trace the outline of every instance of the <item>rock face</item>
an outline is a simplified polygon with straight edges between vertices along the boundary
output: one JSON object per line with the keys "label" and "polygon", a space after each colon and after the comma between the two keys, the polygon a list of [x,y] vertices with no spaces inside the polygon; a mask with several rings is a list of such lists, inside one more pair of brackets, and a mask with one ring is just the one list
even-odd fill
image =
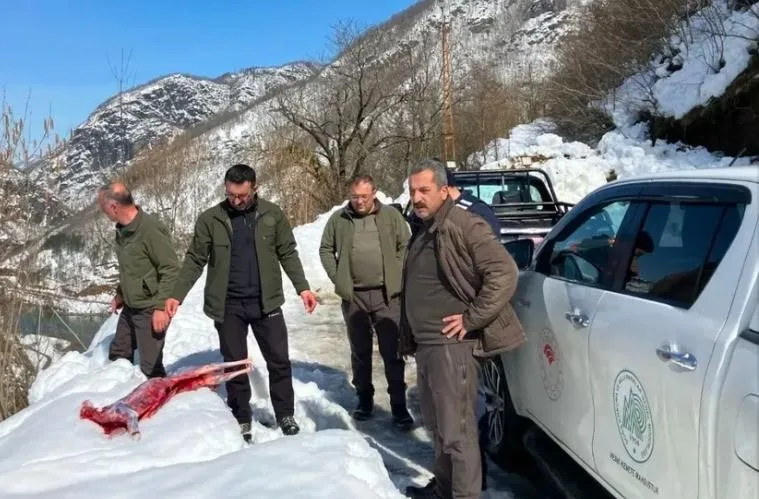
{"label": "rock face", "polygon": [[43,184],[31,180],[25,172],[11,168],[7,170],[0,170],[0,261],[41,236],[47,226],[59,223],[71,214],[63,202],[49,189]]}
{"label": "rock face", "polygon": [[170,138],[177,133],[214,121],[222,121],[282,87],[312,76],[317,67],[309,63],[295,63],[276,68],[253,68],[234,73],[229,73],[212,80],[189,75],[173,74],[150,82],[116,96],[97,107],[84,124],[75,129],[68,143],[56,154],[29,172],[31,180],[44,179],[60,193],[61,199],[73,208],[83,206],[90,201],[92,191],[116,168],[132,158],[137,151],[162,139]]}

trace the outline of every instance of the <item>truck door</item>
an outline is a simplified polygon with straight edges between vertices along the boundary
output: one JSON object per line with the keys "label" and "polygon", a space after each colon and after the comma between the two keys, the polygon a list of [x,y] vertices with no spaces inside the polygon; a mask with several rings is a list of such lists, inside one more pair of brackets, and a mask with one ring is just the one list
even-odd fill
{"label": "truck door", "polygon": [[595,425],[593,453],[599,475],[624,497],[697,498],[699,494],[699,441],[703,390],[710,358],[729,312],[748,245],[732,244],[741,225],[749,192],[728,186],[660,182],[646,186],[641,194],[644,205],[630,241],[634,241],[617,273],[613,288],[601,298],[591,331],[589,361],[592,398],[595,408]]}
{"label": "truck door", "polygon": [[615,267],[611,264],[618,233],[632,213],[634,204],[628,199],[606,198],[579,208],[560,231],[543,245],[537,258],[535,270],[523,273],[513,304],[528,335],[527,345],[515,352],[520,377],[524,375],[522,398],[536,421],[578,459],[593,467],[591,443],[594,426],[593,404],[590,391],[588,365],[588,340],[597,306],[611,281]]}

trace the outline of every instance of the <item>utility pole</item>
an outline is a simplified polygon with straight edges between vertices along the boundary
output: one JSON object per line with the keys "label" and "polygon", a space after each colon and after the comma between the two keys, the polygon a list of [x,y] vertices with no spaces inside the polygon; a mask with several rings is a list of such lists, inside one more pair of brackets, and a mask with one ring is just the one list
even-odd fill
{"label": "utility pole", "polygon": [[442,14],[442,68],[443,90],[443,158],[449,168],[456,168],[455,141],[453,119],[453,105],[451,63],[451,57],[449,41],[451,26],[446,7],[441,4]]}

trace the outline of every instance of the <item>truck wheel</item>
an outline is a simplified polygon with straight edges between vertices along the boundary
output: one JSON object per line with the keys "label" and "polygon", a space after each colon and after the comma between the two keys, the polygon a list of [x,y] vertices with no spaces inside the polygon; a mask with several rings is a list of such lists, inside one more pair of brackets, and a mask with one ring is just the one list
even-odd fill
{"label": "truck wheel", "polygon": [[526,423],[516,412],[508,388],[505,373],[501,359],[497,357],[484,360],[481,364],[480,389],[483,393],[485,398],[485,413],[482,417],[481,424],[483,439],[486,443],[486,451],[499,466],[506,468],[512,468],[524,455],[524,448],[522,442],[522,437],[526,427]]}

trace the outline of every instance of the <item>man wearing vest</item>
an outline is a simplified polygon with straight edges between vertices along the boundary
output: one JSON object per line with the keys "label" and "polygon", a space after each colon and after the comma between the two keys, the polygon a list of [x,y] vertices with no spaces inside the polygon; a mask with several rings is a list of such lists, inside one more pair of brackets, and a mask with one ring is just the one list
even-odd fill
{"label": "man wearing vest", "polygon": [[358,420],[366,420],[372,416],[374,401],[374,388],[372,380],[373,331],[377,334],[379,350],[383,360],[390,399],[393,425],[406,431],[413,426],[413,420],[406,407],[405,361],[398,355],[401,281],[403,260],[410,231],[400,212],[393,207],[384,205],[376,198],[376,187],[371,176],[363,175],[352,179],[350,202],[331,216],[324,229],[320,247],[320,258],[325,271],[335,286],[335,291],[342,299],[342,310],[346,325],[351,352],[352,382],[358,395],[358,405],[351,415]]}

